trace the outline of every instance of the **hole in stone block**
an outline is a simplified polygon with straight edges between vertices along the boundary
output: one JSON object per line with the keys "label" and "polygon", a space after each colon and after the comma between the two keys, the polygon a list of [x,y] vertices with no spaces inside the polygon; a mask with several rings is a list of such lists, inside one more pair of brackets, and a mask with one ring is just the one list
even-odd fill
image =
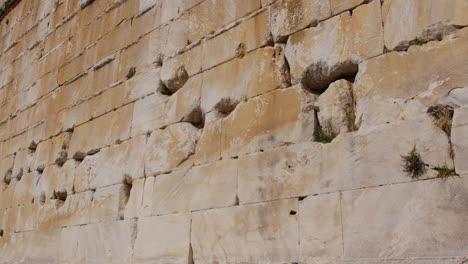
{"label": "hole in stone block", "polygon": [[295,215],[298,213],[296,211],[292,210],[291,210],[289,214],[291,215]]}
{"label": "hole in stone block", "polygon": [[126,76],[127,80],[130,79],[135,76],[136,72],[136,68],[135,67],[131,67],[129,70],[129,71]]}
{"label": "hole in stone block", "polygon": [[301,82],[306,89],[312,92],[322,92],[327,89],[330,84],[335,81],[341,79],[345,79],[354,78],[358,72],[358,63],[350,60],[338,64],[330,66],[327,62],[319,62],[311,65],[307,67],[303,74]]}

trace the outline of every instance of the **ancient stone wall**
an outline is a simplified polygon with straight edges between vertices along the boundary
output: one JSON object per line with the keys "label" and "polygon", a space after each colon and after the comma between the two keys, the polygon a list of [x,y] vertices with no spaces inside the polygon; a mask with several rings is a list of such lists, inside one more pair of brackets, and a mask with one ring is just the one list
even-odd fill
{"label": "ancient stone wall", "polygon": [[22,0],[2,16],[0,35],[0,263],[114,263],[178,263],[182,264],[219,263],[349,263],[462,264],[468,259],[468,33],[468,0]]}

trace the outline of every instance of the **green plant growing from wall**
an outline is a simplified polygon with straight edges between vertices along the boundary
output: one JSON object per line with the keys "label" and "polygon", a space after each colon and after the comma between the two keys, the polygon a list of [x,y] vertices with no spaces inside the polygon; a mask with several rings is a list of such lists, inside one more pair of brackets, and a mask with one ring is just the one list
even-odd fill
{"label": "green plant growing from wall", "polygon": [[419,154],[416,149],[415,145],[412,150],[406,155],[400,155],[403,160],[403,168],[406,173],[413,179],[417,179],[423,175],[426,171],[426,165],[423,161],[420,154]]}
{"label": "green plant growing from wall", "polygon": [[446,179],[450,177],[460,177],[460,175],[456,173],[457,172],[453,169],[451,169],[446,165],[442,165],[444,166],[433,167],[432,169],[436,170],[438,173],[438,178]]}

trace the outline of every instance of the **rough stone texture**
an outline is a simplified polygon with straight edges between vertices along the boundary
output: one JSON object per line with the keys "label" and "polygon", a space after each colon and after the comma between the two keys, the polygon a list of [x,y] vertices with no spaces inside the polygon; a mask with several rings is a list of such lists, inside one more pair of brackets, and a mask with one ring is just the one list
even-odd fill
{"label": "rough stone texture", "polygon": [[452,139],[454,154],[454,158],[455,166],[457,173],[462,174],[468,174],[468,140],[467,136],[468,130],[468,107],[465,106],[456,110],[454,116],[453,121],[452,134]]}
{"label": "rough stone texture", "polygon": [[22,0],[0,17],[0,264],[110,263],[251,264],[376,264],[462,264],[468,259],[467,211],[468,143],[468,81],[467,76],[468,0],[76,0],[42,1]]}
{"label": "rough stone texture", "polygon": [[409,46],[411,42],[427,40],[439,39],[456,29],[455,26],[466,26],[468,22],[466,15],[468,8],[466,1],[462,0],[454,0],[446,1],[440,0],[428,2],[423,0],[408,1],[402,0],[390,0],[384,2],[382,9],[384,25],[385,25],[385,45],[389,50],[399,49],[403,49]]}

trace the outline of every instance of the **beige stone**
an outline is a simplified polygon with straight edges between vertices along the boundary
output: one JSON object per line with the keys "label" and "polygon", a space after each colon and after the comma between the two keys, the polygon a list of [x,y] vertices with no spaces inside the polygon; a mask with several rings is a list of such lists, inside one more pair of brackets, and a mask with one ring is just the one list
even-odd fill
{"label": "beige stone", "polygon": [[183,87],[190,77],[200,72],[202,67],[202,47],[203,46],[199,45],[177,56],[164,61],[161,70],[161,79],[167,89],[172,93],[174,93],[178,90]]}
{"label": "beige stone", "polygon": [[337,14],[343,12],[343,11],[351,9],[365,2],[365,0],[332,0],[330,1],[331,9],[333,14]]}
{"label": "beige stone", "polygon": [[178,123],[173,125],[169,126],[162,130],[157,130],[151,133],[150,137],[148,139],[145,152],[145,175],[149,176],[153,176],[173,170],[194,153],[196,144],[199,136],[199,130],[190,123]]}
{"label": "beige stone", "polygon": [[[203,82],[201,104],[203,112],[208,112],[213,110],[224,100],[239,101],[270,91],[281,87],[281,68],[275,62],[281,60],[275,57],[275,50],[269,46],[249,53],[244,57],[240,59],[235,59],[203,73]],[[235,76],[239,78],[231,78]]]}
{"label": "beige stone", "polygon": [[346,132],[352,128],[354,124],[353,114],[354,108],[351,91],[352,83],[345,80],[339,80],[332,83],[324,93],[320,95],[317,101],[317,105],[319,109],[318,116],[318,120],[321,127],[324,132],[331,135],[337,135],[342,132]]}
{"label": "beige stone", "polygon": [[270,25],[273,36],[276,41],[282,41],[291,34],[310,26],[316,24],[320,21],[325,19],[331,16],[330,1],[312,0],[314,1],[304,0],[281,0],[275,2],[270,8]]}
{"label": "beige stone", "polygon": [[125,207],[124,217],[125,219],[136,218],[140,216],[141,209],[143,202],[144,193],[144,189],[146,178],[142,178],[132,181],[132,186],[128,202]]}
{"label": "beige stone", "polygon": [[128,201],[129,197],[130,190],[130,186],[123,184],[117,184],[119,185],[114,185],[97,189],[94,194],[91,206],[86,210],[89,217],[89,223],[93,223],[119,220],[123,219],[125,207]]}
{"label": "beige stone", "polygon": [[263,94],[237,106],[235,110],[223,121],[222,128],[222,157],[228,157],[237,156],[241,154],[254,152],[287,143],[296,143],[312,139],[314,128],[315,118],[313,107],[316,97],[305,90],[299,85],[290,88],[277,90]]}
{"label": "beige stone", "polygon": [[[443,181],[439,179],[350,191],[343,193],[343,217],[344,254],[347,259],[408,258],[431,258],[435,259],[447,256],[457,256],[466,255],[467,231],[464,227],[466,216],[466,207],[467,177],[456,177]],[[442,214],[443,218],[433,217]]]}
{"label": "beige stone", "polygon": [[271,42],[270,36],[269,17],[269,13],[264,11],[221,34],[213,38],[206,40],[203,44],[202,63],[202,67],[204,70],[209,69],[220,64],[236,57],[241,57],[257,48],[262,47]]}
{"label": "beige stone", "polygon": [[204,127],[201,133],[200,138],[196,147],[195,154],[195,164],[201,164],[218,160],[221,158],[222,131],[222,125],[224,114],[215,111],[206,114],[205,118]]}
{"label": "beige stone", "polygon": [[133,109],[134,105],[130,104],[119,109],[88,122],[75,128],[70,142],[69,153],[68,157],[74,157],[78,152],[85,153],[93,152],[98,149],[113,144],[118,140],[124,140],[128,138],[130,132],[130,128],[132,120]]}
{"label": "beige stone", "polygon": [[38,198],[42,192],[44,193],[46,198],[48,199],[57,195],[57,193],[60,193],[66,197],[72,194],[73,192],[75,177],[75,170],[79,163],[73,160],[68,160],[64,165],[60,167],[56,165],[46,167],[42,174],[38,178],[36,190],[35,194]]}
{"label": "beige stone", "polygon": [[166,109],[161,113],[166,117],[165,122],[167,124],[173,124],[179,122],[189,122],[196,125],[203,123],[203,114],[200,106],[201,102],[202,75],[197,75],[191,77],[184,86],[175,93],[168,98]]}
{"label": "beige stone", "polygon": [[10,181],[12,177],[13,169],[14,162],[15,156],[9,156],[9,157],[1,159],[0,162],[0,181],[3,182]]}
{"label": "beige stone", "polygon": [[298,262],[299,250],[298,215],[290,215],[291,211],[297,212],[298,208],[297,198],[252,205],[202,211],[192,213],[192,231],[191,239],[195,263],[275,263]]}
{"label": "beige stone", "polygon": [[56,238],[60,242],[59,249],[59,259],[61,263],[123,263],[130,263],[132,255],[132,245],[136,228],[136,221],[132,220],[125,220],[106,223],[102,223],[71,227],[61,229],[60,236]]}
{"label": "beige stone", "polygon": [[29,149],[24,149],[19,151],[18,151],[15,156],[15,160],[11,176],[16,178],[21,176],[25,173],[32,171],[31,166],[33,159],[33,152]]}
{"label": "beige stone", "polygon": [[178,214],[176,215],[148,217],[138,218],[138,231],[135,244],[133,256],[134,263],[188,263],[190,252],[190,234],[191,214]]}
{"label": "beige stone", "polygon": [[67,150],[71,135],[71,133],[63,133],[55,137],[46,141],[39,143],[35,151],[33,160],[31,166],[33,170],[43,170],[47,166],[55,164],[63,165],[67,158]]}
{"label": "beige stone", "polygon": [[166,124],[166,118],[165,111],[167,103],[168,97],[159,93],[155,93],[133,103],[134,104],[134,108],[132,121],[131,134],[133,136],[145,134],[162,127]]}
{"label": "beige stone", "polygon": [[382,10],[385,29],[385,45],[388,49],[393,50],[404,49],[418,40],[431,40],[441,38],[457,28],[454,27],[468,25],[468,21],[465,14],[468,10],[468,4],[463,0],[452,0],[448,1],[440,0],[433,1],[429,3],[423,0],[408,1],[402,0],[391,0],[384,2]]}
{"label": "beige stone", "polygon": [[193,167],[184,174],[185,170],[177,171],[170,174],[162,175],[156,177],[153,190],[153,214],[160,215],[166,214],[179,213],[223,207],[232,206],[237,203],[237,169],[238,163],[234,160],[225,160]]}
{"label": "beige stone", "polygon": [[[467,77],[464,70],[467,66],[467,61],[461,56],[467,52],[467,47],[468,37],[462,34],[456,39],[447,39],[441,42],[432,42],[422,46],[412,46],[406,53],[394,52],[388,53],[361,63],[359,67],[360,69],[354,87],[355,96],[359,106],[359,100],[366,97],[376,96],[405,99],[415,98],[425,105],[429,105],[438,101],[440,97],[446,95],[451,89],[459,87],[465,87],[468,82]],[[357,112],[357,119],[363,113]],[[388,69],[397,69],[399,70],[388,71]]]}
{"label": "beige stone", "polygon": [[310,89],[322,90],[327,88],[330,83],[347,76],[356,74],[358,70],[357,64],[361,61],[378,55],[383,52],[383,30],[381,22],[380,1],[373,1],[372,3],[361,6],[354,11],[352,16],[347,12],[327,20],[321,23],[316,27],[300,31],[289,38],[286,48],[285,53],[290,65],[291,71],[291,77],[295,82],[300,81]]}
{"label": "beige stone", "polygon": [[468,122],[467,118],[468,110],[467,106],[456,109],[455,111],[453,119],[452,131],[451,140],[454,152],[454,160],[455,164],[456,172],[460,174],[468,174],[468,142],[467,138],[468,128]]}
{"label": "beige stone", "polygon": [[11,198],[11,202],[10,205],[13,206],[21,205],[30,203],[34,199],[37,176],[35,173],[27,173],[26,175],[25,173],[19,182],[18,180],[16,184],[15,183],[13,195]]}
{"label": "beige stone", "polygon": [[342,259],[344,250],[343,245],[342,210],[341,193],[332,193],[308,197],[299,203],[299,209],[298,213],[299,217],[300,249],[300,258],[303,263],[335,263]]}
{"label": "beige stone", "polygon": [[76,192],[122,183],[126,180],[138,179],[144,177],[144,152],[146,140],[146,136],[142,135],[131,139],[120,144],[103,149],[98,153],[94,155],[86,157],[79,165],[76,170],[76,174],[74,184]]}

